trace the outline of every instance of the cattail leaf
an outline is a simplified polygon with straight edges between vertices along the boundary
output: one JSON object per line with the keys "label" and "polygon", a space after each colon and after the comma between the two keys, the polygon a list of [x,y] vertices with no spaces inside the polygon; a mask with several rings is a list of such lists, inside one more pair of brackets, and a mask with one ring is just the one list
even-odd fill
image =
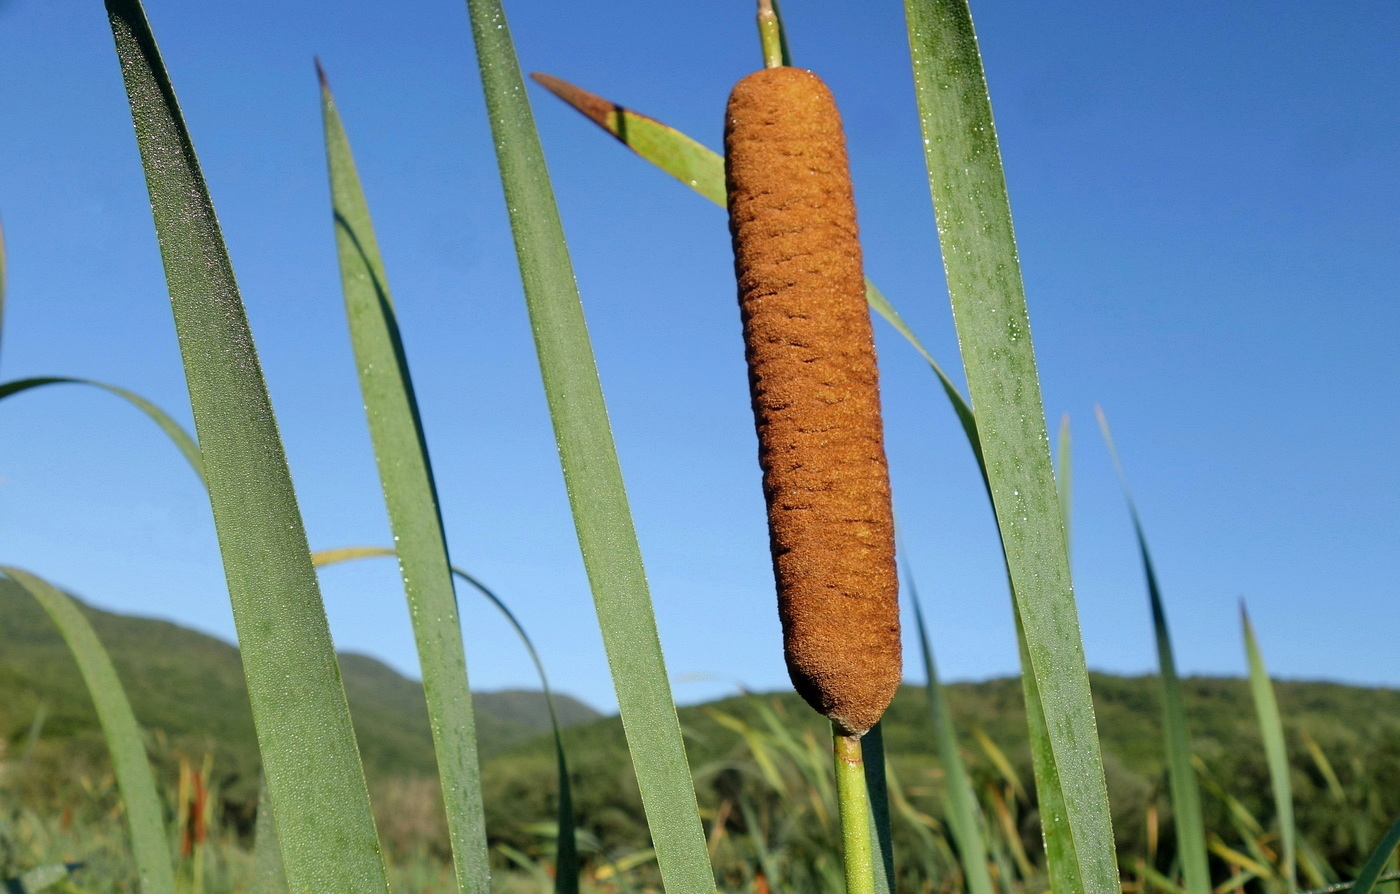
{"label": "cattail leaf", "polygon": [[886,759],[883,741],[882,725],[878,723],[863,736],[864,770],[870,804],[876,857],[875,862],[875,885],[877,894],[892,894],[895,875],[895,864],[893,852]]}
{"label": "cattail leaf", "polygon": [[[612,102],[552,75],[534,73],[530,76],[645,159],[721,207],[727,203],[723,157],[684,134],[654,119]],[[938,379],[968,437],[974,453],[980,456],[972,410],[957,387],[923,346],[880,290],[867,279],[867,300],[871,307],[896,329],[928,363]]]}
{"label": "cattail leaf", "polygon": [[1289,892],[1296,891],[1297,846],[1291,780],[1282,721],[1273,687],[1245,607],[1242,600],[1240,608],[1242,629],[1249,670],[1249,681],[1264,747],[1276,812],[1278,831],[1282,848],[1282,865],[1279,870]]}
{"label": "cattail leaf", "polygon": [[715,891],[715,884],[645,576],[582,309],[549,178],[500,0],[467,0],[480,70],[540,365],[579,542],[593,594],[625,730],[664,885],[673,894]]}
{"label": "cattail leaf", "polygon": [[[1350,894],[1370,894],[1379,880],[1392,855],[1400,844],[1400,819],[1396,820],[1385,834],[1372,852],[1350,888]],[[1388,876],[1393,879],[1396,875],[1393,873]]]}
{"label": "cattail leaf", "polygon": [[[530,637],[507,604],[475,577],[457,566],[451,566],[452,575],[476,590],[500,611],[522,642],[536,670],[545,698],[555,744],[559,791],[557,818],[558,830],[554,889],[557,894],[577,894],[579,887],[577,836],[567,758],[553,695],[543,663]],[[318,551],[311,556],[317,568],[358,559],[377,557],[394,557],[394,549],[380,547],[346,547]]]}
{"label": "cattail leaf", "polygon": [[1203,809],[1196,775],[1191,758],[1191,745],[1182,691],[1160,589],[1140,518],[1106,418],[1101,408],[1096,407],[1095,412],[1126,500],[1146,578],[1159,662],[1159,679],[1162,693],[1163,723],[1174,827],[1186,894],[1210,894],[1211,886]]}
{"label": "cattail leaf", "polygon": [[286,876],[267,789],[266,779],[264,775],[260,779],[254,834],[254,846],[250,884],[250,890],[265,894],[287,894]]}
{"label": "cattail leaf", "polygon": [[1305,728],[1298,731],[1305,747],[1317,770],[1325,781],[1330,796],[1337,804],[1345,804],[1348,796],[1331,762],[1313,737]]}
{"label": "cattail leaf", "polygon": [[297,891],[387,892],[385,872],[350,716],[284,452],[237,286],[193,145],[139,0],[107,0],[106,4],[127,91],[167,279],[256,728],[290,888]]}
{"label": "cattail leaf", "polygon": [[726,204],[723,157],[683,133],[656,120],[614,103],[552,75],[535,72],[530,77],[580,112],[642,157],[721,207]]}
{"label": "cattail leaf", "polygon": [[947,821],[955,843],[969,894],[993,894],[993,885],[988,865],[988,852],[985,838],[982,833],[984,823],[970,775],[962,758],[953,717],[938,675],[917,588],[906,562],[905,572],[927,683],[926,691],[934,730],[936,751],[945,776]]}
{"label": "cattail leaf", "polygon": [[0,566],[0,572],[36,599],[59,630],[74,659],[93,702],[109,752],[125,810],[135,864],[143,894],[175,894],[175,877],[166,835],[163,808],[139,728],[127,696],[107,652],[75,601],[48,583],[21,569]]}
{"label": "cattail leaf", "polygon": [[1068,834],[1084,890],[1106,894],[1120,890],[1104,775],[1059,506],[1007,194],[985,80],[969,10],[964,0],[905,0],[918,104],[945,271],[983,456],[1025,640],[1026,671],[1033,675],[1063,796],[1064,823],[1047,824],[1046,835]]}
{"label": "cattail leaf", "polygon": [[1066,413],[1062,418],[1059,430],[1055,480],[1065,538],[1067,555],[1072,556],[1072,521],[1073,499],[1072,476],[1072,447],[1070,419]]}
{"label": "cattail leaf", "polygon": [[1047,868],[1051,891],[1082,892],[1086,890],[1083,881],[1076,839],[1070,826],[1065,792],[1045,713],[1045,707],[1030,657],[1021,614],[1017,609],[1015,619],[1023,694],[1027,715],[1028,742],[1031,753]]}
{"label": "cattail leaf", "polygon": [[458,888],[462,892],[489,892],[490,872],[475,726],[465,655],[446,543],[423,429],[384,267],[349,143],[327,82],[318,64],[335,236],[346,309],[363,400],[413,626],[446,813]]}
{"label": "cattail leaf", "polygon": [[153,403],[137,394],[121,387],[93,380],[68,377],[34,377],[0,384],[0,400],[39,387],[56,384],[73,384],[90,386],[114,395],[126,401],[147,415],[170,439],[179,450],[203,483],[205,483],[202,458],[197,443],[184,427]]}

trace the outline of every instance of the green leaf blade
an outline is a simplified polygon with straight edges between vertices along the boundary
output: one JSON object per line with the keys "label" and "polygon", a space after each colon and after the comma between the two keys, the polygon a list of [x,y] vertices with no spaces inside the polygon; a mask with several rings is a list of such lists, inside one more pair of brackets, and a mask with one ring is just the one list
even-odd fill
{"label": "green leaf blade", "polygon": [[1125,496],[1145,573],[1159,661],[1159,678],[1162,692],[1164,733],[1174,825],[1186,894],[1211,894],[1211,885],[1204,816],[1197,777],[1192,760],[1191,745],[1182,689],[1174,658],[1174,652],[1155,569],[1135,503],[1105,415],[1097,406],[1096,415]]}
{"label": "green leaf blade", "polygon": [[1278,828],[1282,849],[1282,872],[1287,891],[1297,891],[1297,847],[1291,779],[1282,720],[1273,687],[1245,607],[1241,602],[1241,623],[1249,670],[1249,681],[1266,756],[1272,792],[1274,796]]}
{"label": "green leaf blade", "polygon": [[938,675],[925,620],[913,577],[906,564],[905,573],[927,682],[926,689],[935,735],[936,750],[945,775],[947,791],[947,820],[957,847],[969,894],[993,894],[994,890],[988,866],[988,849],[982,832],[983,822],[970,775],[962,758],[955,725],[945,692]]}
{"label": "green leaf blade", "polygon": [[871,810],[873,839],[876,858],[874,862],[876,894],[892,894],[895,875],[895,862],[894,858],[886,758],[883,742],[883,727],[877,722],[862,738],[864,776]]}
{"label": "green leaf blade", "polygon": [[295,891],[386,892],[387,881],[349,712],[284,453],[241,300],[202,174],[169,79],[139,0],[109,0],[106,4],[127,90],[167,278],[256,727],[290,888]]}
{"label": "green leaf blade", "polygon": [[326,80],[318,65],[335,234],[345,303],[363,398],[416,641],[447,818],[458,887],[461,892],[489,892],[490,872],[475,726],[465,655],[446,543],[423,430],[383,264],[349,143]]}
{"label": "green leaf blade", "polygon": [[580,301],[542,151],[504,15],[498,0],[468,0],[480,71],[539,360],[575,524],[618,697],[620,711],[665,887],[674,894],[710,894],[715,884],[643,568]]}
{"label": "green leaf blade", "polygon": [[1350,894],[1369,894],[1373,891],[1393,853],[1400,844],[1400,818],[1387,831],[1368,858],[1350,889]]}
{"label": "green leaf blade", "polygon": [[961,0],[906,0],[905,5],[918,101],[945,271],[988,479],[1025,638],[1025,648],[1064,796],[1065,831],[1071,838],[1083,890],[1105,894],[1120,889],[1105,782],[1037,373],[1009,206],[984,73],[969,10]]}
{"label": "green leaf blade", "polygon": [[40,578],[16,568],[0,567],[0,573],[12,580],[37,600],[57,627],[74,658],[93,701],[112,762],[125,809],[132,850],[144,894],[175,894],[175,876],[166,834],[163,803],[158,793],[140,730],[125,691],[106,650],[74,600]]}
{"label": "green leaf blade", "polygon": [[[451,568],[454,577],[475,589],[497,609],[516,632],[535,667],[545,697],[555,744],[559,791],[557,818],[558,836],[554,890],[559,894],[579,894],[579,876],[577,835],[572,803],[572,793],[567,757],[553,694],[542,660],[526,630],[504,601],[475,577],[458,566]],[[314,564],[319,568],[338,563],[366,558],[395,556],[394,549],[383,547],[345,547],[318,551],[312,555]]]}
{"label": "green leaf blade", "polygon": [[15,380],[0,384],[0,400],[41,387],[56,384],[75,384],[93,387],[123,399],[147,415],[167,436],[181,453],[199,478],[202,484],[206,484],[200,450],[193,437],[172,417],[152,402],[129,390],[100,381],[69,377],[48,376]]}

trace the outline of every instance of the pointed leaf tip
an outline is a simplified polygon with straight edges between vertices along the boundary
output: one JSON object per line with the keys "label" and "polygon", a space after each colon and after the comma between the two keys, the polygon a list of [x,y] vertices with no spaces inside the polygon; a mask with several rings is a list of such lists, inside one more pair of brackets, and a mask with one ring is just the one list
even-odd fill
{"label": "pointed leaf tip", "polygon": [[617,123],[619,116],[625,111],[623,107],[591,92],[587,91],[557,77],[541,72],[531,72],[530,78],[541,85],[613,135],[621,139],[620,130]]}
{"label": "pointed leaf tip", "polygon": [[313,61],[319,84],[323,91],[329,92],[329,86],[326,74],[318,56],[313,56]]}

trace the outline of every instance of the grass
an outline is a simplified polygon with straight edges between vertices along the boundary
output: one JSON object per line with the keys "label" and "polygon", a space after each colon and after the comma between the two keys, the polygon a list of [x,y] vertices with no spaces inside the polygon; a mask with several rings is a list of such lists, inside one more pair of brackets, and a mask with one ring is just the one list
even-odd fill
{"label": "grass", "polygon": [[[423,671],[441,786],[415,789],[400,805],[440,796],[445,806],[448,851],[384,854],[385,816],[376,817],[287,463],[232,267],[185,121],[139,0],[106,0],[166,273],[196,429],[193,439],[153,404],[116,386],[88,382],[137,406],[172,438],[207,486],[235,617],[266,787],[257,848],[210,816],[211,769],[182,761],[181,783],[161,801],[137,723],[105,650],[67,597],[25,569],[2,572],[43,604],[65,635],[101,716],[120,800],[105,779],[94,784],[93,804],[112,803],[106,820],[13,812],[4,831],[8,872],[31,871],[25,886],[135,888],[146,892],[268,890],[280,872],[291,891],[487,890],[709,891],[838,890],[861,860],[882,890],[1116,891],[1296,890],[1298,872],[1317,884],[1350,874],[1297,834],[1285,732],[1257,644],[1246,619],[1246,647],[1274,799],[1267,815],[1201,774],[1227,822],[1205,835],[1189,741],[1161,601],[1141,525],[1133,509],[1161,654],[1177,861],[1162,863],[1154,818],[1146,858],[1121,865],[1070,577],[1068,433],[1056,482],[1007,195],[971,10],[961,0],[905,0],[911,57],[942,256],[969,394],[964,397],[873,285],[867,299],[924,355],[963,427],[996,516],[1017,623],[1025,714],[1036,793],[1032,801],[1012,764],[983,739],[993,773],[971,774],[925,638],[924,661],[939,739],[923,748],[942,757],[937,782],[884,755],[883,728],[867,741],[865,768],[850,757],[834,769],[823,733],[761,701],[748,716],[715,715],[744,746],[744,753],[693,769],[674,703],[579,292],[503,9],[497,0],[467,0],[481,77],[545,393],[650,840],[620,854],[573,830],[567,788],[553,826],[536,829],[554,855],[489,841],[453,577],[424,438],[384,271],[341,121],[326,89],[324,107],[334,229],[361,383]],[[707,197],[724,201],[712,152],[663,125],[594,102],[594,119]],[[866,788],[874,794],[874,823],[862,820],[840,840],[836,801],[864,804]],[[1359,871],[1363,888],[1379,878],[1400,834],[1392,825]],[[792,58],[779,16],[765,16],[763,45],[772,61]],[[49,377],[0,385],[0,398],[76,379]],[[566,739],[555,733],[555,770],[569,781]],[[77,850],[94,863],[78,877],[61,865]],[[1322,750],[1312,749],[1313,762],[1330,782],[1338,778]],[[714,787],[719,800],[702,808],[696,785]],[[1028,842],[1044,837],[1043,863],[1028,857]],[[929,804],[927,789],[941,790],[948,813]],[[0,237],[0,314],[6,258]]]}
{"label": "grass", "polygon": [[[702,742],[694,767],[713,862],[723,891],[755,891],[760,873],[772,890],[828,890],[842,869],[832,854],[840,832],[835,820],[835,784],[819,718],[808,718],[795,696],[738,698],[682,713],[692,742]],[[909,690],[896,701],[890,721],[895,738],[889,784],[898,891],[965,891],[964,867],[950,827],[942,764],[917,745],[929,735],[924,691]],[[28,867],[80,857],[88,863],[72,879],[83,891],[111,891],[135,879],[111,776],[101,769],[90,777],[89,786],[68,796],[65,809],[27,810],[11,825],[20,861]],[[965,755],[990,854],[1006,853],[1004,862],[988,858],[998,890],[1039,891],[1047,878],[1034,824],[1034,799],[1015,777],[1027,771],[1023,741],[996,734],[1009,758],[1001,768],[970,735]],[[445,820],[421,809],[426,802],[440,803],[435,780],[421,778],[371,784],[393,889],[419,892],[455,890]],[[581,889],[603,891],[625,880],[636,891],[656,891],[657,876],[642,827],[640,803],[628,808],[636,830],[606,843],[598,837],[610,821],[599,797],[625,769],[617,749],[621,732],[603,748],[585,747],[585,728],[564,735],[585,773],[599,781],[584,793],[585,826],[579,837],[586,860]],[[511,784],[488,785],[488,816],[495,821],[492,870],[505,890],[536,891],[557,865],[551,846],[548,799],[524,798]],[[203,878],[206,892],[255,891],[253,841],[247,831],[215,813],[208,827]],[[196,751],[181,754],[160,777],[161,799],[170,818],[170,843],[181,884],[189,882],[194,860],[180,852],[179,766],[202,772],[206,756]],[[1142,860],[1149,890],[1172,891],[1169,835],[1164,827],[1156,861],[1151,860],[1145,836],[1119,848],[1126,881],[1136,886],[1136,866]],[[1261,758],[1252,769],[1234,766],[1221,754],[1212,773],[1236,780],[1233,787],[1260,828],[1267,820],[1268,785]],[[508,773],[537,780],[548,774],[550,745],[543,741],[514,757],[503,756],[485,765],[490,779]],[[956,717],[992,717],[990,691],[974,702],[967,686],[958,685],[948,695]],[[1283,705],[1302,716],[1319,697],[1285,684],[1279,692]],[[1150,802],[1133,804],[1115,797],[1115,815],[1142,817],[1163,795],[1142,790]],[[1369,778],[1342,777],[1349,787],[1382,786],[1398,768],[1375,765]],[[1210,829],[1228,847],[1243,852],[1254,846],[1227,823]],[[1354,852],[1330,869],[1343,879],[1360,869],[1366,853]],[[1331,826],[1322,818],[1299,831],[1319,848]],[[1212,743],[1231,740],[1229,725],[1199,723]],[[1248,709],[1248,688],[1241,683],[1231,688],[1230,704]],[[1137,704],[1153,683],[1142,679],[1120,704]],[[1190,700],[1191,716],[1226,698]],[[1330,743],[1325,750],[1342,766],[1353,758]],[[1263,789],[1245,791],[1240,781],[1257,774]],[[1109,702],[1107,716],[1126,721],[1120,707]],[[1266,832],[1259,839],[1265,860],[1270,846]],[[606,755],[614,760],[605,768],[597,758]],[[1224,860],[1215,866],[1224,882]],[[1105,744],[1121,755],[1122,744]],[[221,777],[217,761],[210,776]]]}

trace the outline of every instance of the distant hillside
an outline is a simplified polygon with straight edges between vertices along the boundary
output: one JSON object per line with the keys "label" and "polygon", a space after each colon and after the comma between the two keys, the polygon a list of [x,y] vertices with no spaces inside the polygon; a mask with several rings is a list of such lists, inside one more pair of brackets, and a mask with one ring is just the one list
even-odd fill
{"label": "distant hillside", "polygon": [[[167,773],[180,752],[196,761],[212,749],[225,803],[237,813],[250,803],[258,774],[253,729],[236,648],[225,642],[161,621],[120,616],[88,608],[85,613],[110,651],[140,720],[152,734],[152,754]],[[1287,729],[1299,828],[1342,866],[1358,852],[1358,814],[1382,830],[1400,813],[1400,691],[1320,682],[1279,681],[1275,687]],[[8,581],[0,581],[0,761],[15,756],[42,704],[45,723],[34,767],[25,780],[25,798],[61,798],[61,789],[104,767],[106,759],[90,700],[63,642],[34,600]],[[557,782],[546,708],[541,693],[515,691],[476,694],[488,826],[494,838],[526,849],[539,841],[532,825],[552,820]],[[1165,805],[1157,680],[1092,674],[1092,686],[1119,843],[1145,841],[1148,804]],[[1266,821],[1273,814],[1268,779],[1248,685],[1240,679],[1189,678],[1183,682],[1195,752],[1206,766],[1208,828],[1229,828],[1223,800],[1209,789],[1217,784],[1250,813]],[[638,797],[620,722],[567,697],[558,698],[580,823],[607,846],[634,850],[646,841]],[[435,773],[422,686],[366,655],[341,655],[341,666],[370,782]],[[763,729],[763,711],[777,711],[786,731],[824,744],[830,730],[796,695],[789,692],[732,698],[679,710],[701,804],[714,809],[740,767],[753,765],[744,741],[717,714]],[[948,695],[969,766],[981,785],[1004,782],[974,733],[981,731],[1004,752],[1024,788],[1033,792],[1020,683],[1015,678],[949,685]],[[932,816],[941,815],[942,772],[934,757],[933,732],[923,688],[902,687],[883,723],[886,753],[910,800]],[[1028,812],[1024,831],[1030,848],[1039,840]]]}
{"label": "distant hillside", "polygon": [[[85,614],[110,653],[142,726],[159,733],[156,752],[179,750],[195,758],[212,748],[230,797],[248,796],[256,779],[256,745],[247,692],[236,647],[221,640],[163,621],[118,615],[85,606]],[[43,705],[42,746],[56,764],[68,751],[101,762],[103,752],[92,703],[64,642],[37,602],[11,581],[0,579],[0,739],[18,745]],[[342,653],[339,660],[366,768],[371,777],[436,774],[427,714],[421,686],[371,657]],[[476,721],[482,756],[487,758],[550,729],[547,708],[540,692],[509,691],[475,694]],[[599,713],[567,695],[555,698],[564,725],[598,719]]]}
{"label": "distant hillside", "polygon": [[[1400,691],[1321,682],[1275,681],[1275,689],[1285,723],[1298,825],[1325,857],[1341,867],[1364,858],[1376,837],[1400,814]],[[1091,678],[1116,836],[1127,854],[1149,836],[1149,804],[1168,816],[1157,678],[1093,674]],[[1206,768],[1205,803],[1208,829],[1229,831],[1232,821],[1222,797],[1211,793],[1213,784],[1266,824],[1274,811],[1256,717],[1246,680],[1190,677],[1182,682],[1194,749]],[[788,731],[800,741],[808,735],[823,748],[830,734],[828,725],[792,692],[737,697],[679,710],[702,808],[717,809],[736,784],[763,786],[745,741],[716,717],[721,714],[763,732],[763,710],[775,711]],[[629,766],[620,721],[610,718],[571,728],[564,734],[574,780],[573,800],[579,817],[604,843],[623,852],[645,840],[636,785]],[[1009,678],[946,687],[965,757],[980,788],[1005,782],[974,733],[980,731],[1003,752],[1033,802],[1034,792],[1020,680]],[[483,768],[488,825],[493,835],[518,846],[529,846],[529,823],[549,818],[551,744],[536,739],[491,760]],[[928,702],[923,687],[904,686],[883,720],[885,749],[894,773],[912,802],[931,816],[942,816],[942,769],[937,762]],[[1040,836],[1030,813],[1021,825],[1027,848],[1038,848]],[[1328,762],[1325,771],[1313,749]]]}

